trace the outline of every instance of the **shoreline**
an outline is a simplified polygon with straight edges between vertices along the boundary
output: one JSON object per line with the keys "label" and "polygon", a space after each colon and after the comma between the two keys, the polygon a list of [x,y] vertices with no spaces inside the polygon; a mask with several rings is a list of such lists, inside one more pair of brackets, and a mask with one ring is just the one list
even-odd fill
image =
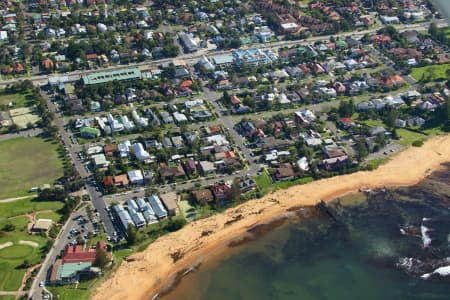
{"label": "shoreline", "polygon": [[329,201],[348,193],[360,190],[402,186],[410,186],[418,183],[433,171],[439,169],[441,164],[450,161],[450,134],[430,138],[421,148],[411,147],[394,156],[390,161],[373,171],[364,171],[323,179],[281,190],[258,199],[254,199],[216,215],[190,223],[179,231],[163,236],[148,246],[146,250],[132,255],[104,282],[93,292],[92,299],[151,299],[168,288],[179,279],[186,270],[198,265],[204,259],[226,249],[227,245],[234,240],[244,237],[250,229],[265,223],[269,223],[296,207],[315,205],[322,200]]}

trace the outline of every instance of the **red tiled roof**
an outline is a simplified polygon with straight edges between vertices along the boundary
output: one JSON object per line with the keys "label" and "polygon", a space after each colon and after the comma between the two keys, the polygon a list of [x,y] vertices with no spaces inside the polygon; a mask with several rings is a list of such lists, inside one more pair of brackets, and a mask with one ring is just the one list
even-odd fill
{"label": "red tiled roof", "polygon": [[341,118],[341,122],[345,124],[351,124],[353,122],[351,118]]}
{"label": "red tiled roof", "polygon": [[190,80],[186,80],[182,82],[181,81],[180,87],[186,88],[187,87],[191,87],[193,84],[194,83]]}
{"label": "red tiled roof", "polygon": [[[62,257],[62,262],[65,263],[87,262],[91,262],[92,263],[95,261],[96,251],[97,250],[93,249],[83,250],[83,248],[80,244],[75,246],[69,246],[67,247],[65,252]],[[97,247],[99,247],[103,249],[106,249],[106,244],[100,241],[97,243]]]}
{"label": "red tiled roof", "polygon": [[113,185],[113,177],[111,176],[106,176],[103,181],[104,186],[108,186]]}
{"label": "red tiled roof", "polygon": [[240,104],[241,102],[240,100],[237,96],[233,95],[230,100],[231,103],[235,105],[236,104]]}

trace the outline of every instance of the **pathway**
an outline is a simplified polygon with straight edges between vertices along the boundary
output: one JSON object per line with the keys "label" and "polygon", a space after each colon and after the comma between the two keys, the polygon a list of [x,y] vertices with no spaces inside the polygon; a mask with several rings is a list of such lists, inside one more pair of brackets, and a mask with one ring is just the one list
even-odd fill
{"label": "pathway", "polygon": [[9,133],[0,135],[0,141],[4,141],[20,137],[34,137],[42,133],[42,129],[38,128],[34,129],[32,129],[21,131],[18,133]]}
{"label": "pathway", "polygon": [[2,199],[1,198],[0,203],[4,203],[13,202],[24,199],[32,197],[33,196],[28,195],[28,196],[15,197],[11,198]]}

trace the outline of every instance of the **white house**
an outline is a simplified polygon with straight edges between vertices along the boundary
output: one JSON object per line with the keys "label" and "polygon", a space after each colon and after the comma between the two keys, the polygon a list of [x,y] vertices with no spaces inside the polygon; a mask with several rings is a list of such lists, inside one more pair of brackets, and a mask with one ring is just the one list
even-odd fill
{"label": "white house", "polygon": [[0,41],[4,41],[8,39],[8,35],[7,31],[0,31]]}
{"label": "white house", "polygon": [[137,184],[142,185],[144,182],[144,178],[142,173],[141,170],[133,170],[128,172],[128,177],[131,184]]}
{"label": "white house", "polygon": [[131,144],[129,140],[127,140],[122,143],[119,143],[118,145],[118,149],[120,153],[120,157],[124,158],[127,157],[128,157],[130,150]]}
{"label": "white house", "polygon": [[150,157],[149,153],[144,149],[142,144],[140,143],[135,143],[131,146],[133,146],[134,153],[136,157],[139,161],[143,161],[149,159]]}

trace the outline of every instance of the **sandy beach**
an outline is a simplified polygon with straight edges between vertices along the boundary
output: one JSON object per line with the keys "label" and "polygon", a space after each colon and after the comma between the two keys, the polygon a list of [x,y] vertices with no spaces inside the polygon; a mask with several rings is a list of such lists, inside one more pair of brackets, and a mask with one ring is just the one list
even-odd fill
{"label": "sandy beach", "polygon": [[[250,201],[221,213],[208,218],[193,222],[176,232],[162,237],[155,241],[143,252],[132,255],[125,261],[115,273],[94,291],[92,299],[150,299],[173,279],[178,272],[195,264],[202,258],[222,247],[232,240],[243,234],[248,229],[256,224],[266,222],[284,213],[290,208],[305,205],[313,205],[322,200],[328,201],[347,193],[361,189],[373,189],[386,187],[407,186],[416,184],[432,172],[439,168],[441,164],[450,161],[450,135],[435,137],[429,140],[420,148],[412,147],[400,153],[394,157],[386,164],[371,172],[360,172],[321,180],[275,192],[260,199]],[[179,258],[175,263],[173,257]]]}

